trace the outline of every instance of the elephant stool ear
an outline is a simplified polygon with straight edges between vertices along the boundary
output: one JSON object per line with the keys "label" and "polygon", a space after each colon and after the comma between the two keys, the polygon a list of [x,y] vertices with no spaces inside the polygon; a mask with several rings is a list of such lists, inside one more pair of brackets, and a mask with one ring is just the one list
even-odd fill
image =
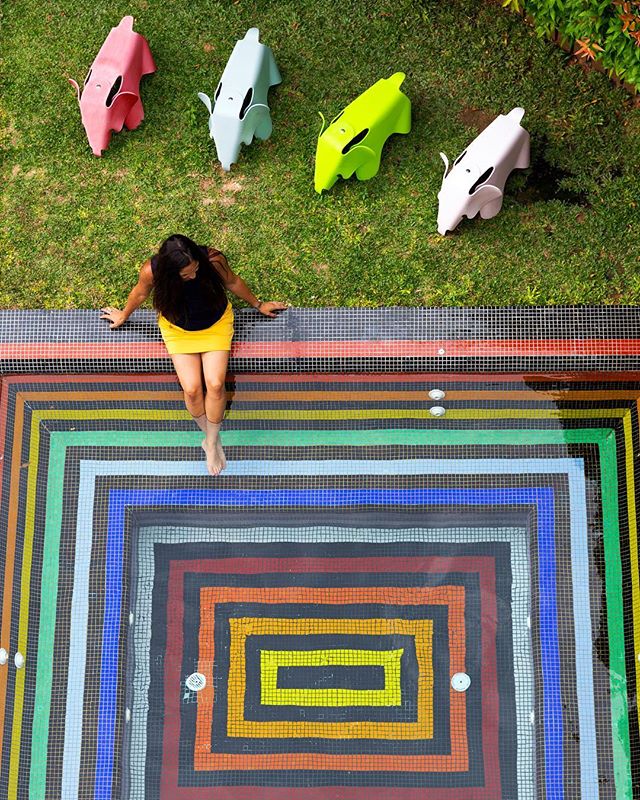
{"label": "elephant stool ear", "polygon": [[119,130],[122,126],[129,112],[137,101],[138,97],[135,93],[127,91],[123,91],[115,97],[111,107],[113,115],[114,127],[115,130]]}
{"label": "elephant stool ear", "polygon": [[358,144],[349,150],[349,154],[354,153],[362,157],[366,160],[373,158],[375,158],[375,154],[374,150],[366,145]]}
{"label": "elephant stool ear", "polygon": [[204,104],[207,108],[210,115],[212,112],[212,108],[211,101],[208,95],[204,93],[200,92],[198,94],[199,99],[204,103]]}
{"label": "elephant stool ear", "polygon": [[[503,195],[502,191],[497,187],[491,184],[487,184],[477,189],[470,197],[466,215],[469,219],[474,218],[479,211],[489,204],[501,199]],[[493,214],[488,215],[493,217]]]}
{"label": "elephant stool ear", "polygon": [[80,103],[80,99],[81,95],[79,86],[77,82],[74,79],[68,78],[68,82],[72,85],[76,92],[78,103]]}
{"label": "elephant stool ear", "polygon": [[359,165],[355,170],[359,180],[367,180],[375,176],[378,171],[380,163],[380,158],[371,148],[366,145],[358,144],[350,150],[346,158],[353,159],[352,163],[359,163]]}

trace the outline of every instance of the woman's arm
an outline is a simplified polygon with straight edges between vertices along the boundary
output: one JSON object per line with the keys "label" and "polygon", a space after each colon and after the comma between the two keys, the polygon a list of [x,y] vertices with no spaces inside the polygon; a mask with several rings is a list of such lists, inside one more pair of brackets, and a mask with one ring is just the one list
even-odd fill
{"label": "woman's arm", "polygon": [[133,288],[129,294],[125,308],[121,311],[113,307],[107,307],[100,310],[103,312],[101,319],[106,319],[110,321],[112,329],[120,327],[129,317],[149,296],[153,287],[153,276],[150,262],[148,259],[140,270],[137,284]]}
{"label": "woman's arm", "polygon": [[220,276],[226,289],[230,291],[266,316],[274,317],[277,316],[275,312],[281,310],[286,310],[287,306],[281,303],[272,301],[266,302],[259,301],[242,278],[234,273],[229,266],[226,257],[221,253],[210,248],[209,251],[209,260]]}

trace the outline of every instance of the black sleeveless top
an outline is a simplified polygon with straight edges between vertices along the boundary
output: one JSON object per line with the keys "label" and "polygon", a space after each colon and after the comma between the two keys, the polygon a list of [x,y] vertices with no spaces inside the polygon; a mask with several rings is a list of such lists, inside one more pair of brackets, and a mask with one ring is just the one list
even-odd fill
{"label": "black sleeveless top", "polygon": [[[217,292],[213,305],[206,301],[206,293],[202,292],[203,282],[199,269],[193,279],[184,281],[184,309],[174,324],[183,329],[192,331],[205,329],[210,327],[221,318],[226,309],[228,302],[224,289],[220,286]],[[158,256],[157,254],[150,259],[152,274],[156,269]],[[208,247],[199,246],[205,258],[209,261]],[[214,254],[221,253],[216,250]],[[210,269],[214,269],[213,264]]]}

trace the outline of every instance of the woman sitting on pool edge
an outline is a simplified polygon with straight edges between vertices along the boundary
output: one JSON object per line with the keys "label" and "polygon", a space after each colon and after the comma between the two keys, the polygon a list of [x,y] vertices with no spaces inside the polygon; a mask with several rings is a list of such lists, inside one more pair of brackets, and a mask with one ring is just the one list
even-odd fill
{"label": "woman sitting on pool edge", "polygon": [[202,445],[207,457],[207,467],[210,474],[217,475],[225,468],[226,462],[219,435],[226,407],[225,379],[233,331],[234,314],[225,292],[229,290],[266,316],[275,317],[277,312],[288,307],[280,302],[260,302],[244,281],[231,270],[225,256],[218,250],[199,245],[182,234],[174,234],[163,242],[157,254],[145,262],[140,270],[138,282],[130,293],[124,310],[108,307],[102,309],[102,318],[111,321],[111,328],[119,328],[153,291],[153,305],[158,314],[158,322],[163,339],[171,357],[184,393],[186,408],[205,435]]}

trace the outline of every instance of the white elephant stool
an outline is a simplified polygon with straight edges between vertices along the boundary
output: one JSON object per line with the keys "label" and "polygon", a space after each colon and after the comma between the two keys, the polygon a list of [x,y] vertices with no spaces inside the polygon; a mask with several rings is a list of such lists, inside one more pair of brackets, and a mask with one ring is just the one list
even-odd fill
{"label": "white elephant stool", "polygon": [[500,115],[488,125],[456,159],[450,171],[447,156],[441,151],[440,155],[446,165],[441,188],[438,194],[439,205],[436,230],[442,235],[455,229],[465,215],[469,220],[479,213],[482,218],[489,219],[497,215],[502,206],[505,182],[513,169],[526,169],[530,163],[530,134],[519,124],[525,112],[523,108],[516,107],[506,115]]}

